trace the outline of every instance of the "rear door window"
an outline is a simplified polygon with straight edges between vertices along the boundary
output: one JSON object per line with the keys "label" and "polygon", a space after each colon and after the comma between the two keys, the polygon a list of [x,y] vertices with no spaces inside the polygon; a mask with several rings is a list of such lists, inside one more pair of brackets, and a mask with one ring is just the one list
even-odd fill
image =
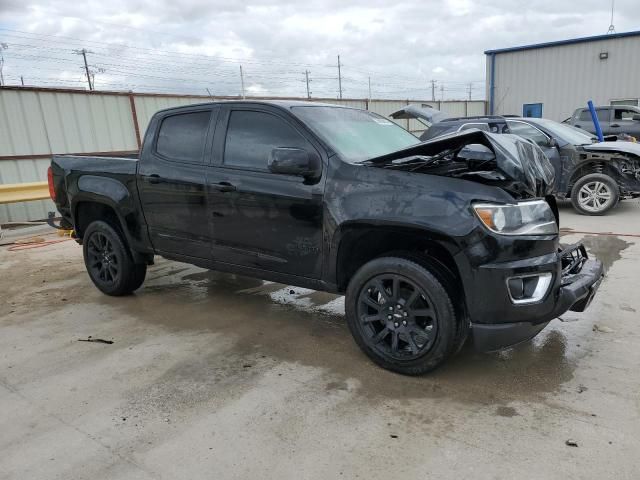
{"label": "rear door window", "polygon": [[306,149],[310,148],[309,144],[304,137],[285,121],[279,117],[265,112],[242,110],[235,110],[230,113],[225,144],[223,165],[254,170],[262,170],[266,171],[270,154],[274,148],[284,147]]}
{"label": "rear door window", "polygon": [[211,113],[211,111],[199,111],[173,115],[164,118],[161,123],[156,144],[156,153],[169,160],[178,162],[195,163],[203,163],[204,149]]}

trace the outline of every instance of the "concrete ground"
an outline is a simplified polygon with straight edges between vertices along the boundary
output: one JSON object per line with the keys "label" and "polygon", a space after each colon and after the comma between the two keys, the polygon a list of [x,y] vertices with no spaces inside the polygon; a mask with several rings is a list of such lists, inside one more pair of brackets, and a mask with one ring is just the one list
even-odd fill
{"label": "concrete ground", "polygon": [[[640,331],[639,318],[640,202],[627,201],[605,218],[580,217],[563,205],[561,226],[568,229],[564,242],[583,240],[604,262],[608,273],[592,306],[583,314],[568,313],[554,322],[532,342],[497,354],[478,354],[469,348],[431,375],[411,379],[376,368],[357,348],[345,327],[341,297],[206,270],[160,259],[149,271],[145,286],[130,298],[109,298],[95,289],[85,273],[80,247],[71,241],[20,251],[0,249],[0,478],[15,479],[198,479],[463,478],[486,479],[635,479],[640,477]],[[114,344],[79,342],[89,337],[112,340]]]}

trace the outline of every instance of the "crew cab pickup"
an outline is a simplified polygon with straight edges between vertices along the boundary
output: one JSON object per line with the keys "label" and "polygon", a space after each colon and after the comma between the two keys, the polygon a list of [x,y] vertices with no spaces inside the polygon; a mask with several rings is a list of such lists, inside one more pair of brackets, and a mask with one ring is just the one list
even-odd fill
{"label": "crew cab pickup", "polygon": [[566,310],[583,311],[592,299],[602,278],[602,265],[579,244],[562,249],[559,244],[558,211],[550,191],[555,174],[539,146],[515,136],[471,129],[424,142],[385,118],[367,111],[317,103],[280,101],[264,102],[237,101],[186,106],[160,111],[150,121],[139,158],[54,156],[49,171],[50,190],[65,227],[71,228],[82,247],[87,271],[95,286],[108,295],[127,295],[142,286],[147,268],[156,255],[202,267],[346,295],[345,304],[347,323],[359,347],[377,364],[402,374],[420,374],[435,368],[461,347],[469,333],[480,351],[496,350],[530,339]]}

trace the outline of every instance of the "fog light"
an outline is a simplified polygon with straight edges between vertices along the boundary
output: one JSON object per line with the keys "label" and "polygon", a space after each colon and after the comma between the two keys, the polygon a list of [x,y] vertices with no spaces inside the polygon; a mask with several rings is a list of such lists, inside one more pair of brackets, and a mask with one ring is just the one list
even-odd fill
{"label": "fog light", "polygon": [[534,303],[543,299],[548,291],[552,278],[552,274],[549,272],[536,275],[527,275],[507,278],[507,287],[511,301],[515,304],[521,304]]}

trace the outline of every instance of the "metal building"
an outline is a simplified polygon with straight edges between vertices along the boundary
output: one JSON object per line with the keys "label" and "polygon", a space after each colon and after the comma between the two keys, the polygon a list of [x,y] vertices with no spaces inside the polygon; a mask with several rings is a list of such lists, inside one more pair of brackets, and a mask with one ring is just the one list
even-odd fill
{"label": "metal building", "polygon": [[602,35],[485,51],[486,64],[488,111],[493,114],[510,114],[548,118],[559,121],[566,119],[578,108],[586,106],[586,102],[591,99],[597,105],[622,104],[638,105],[640,94],[640,31]]}

